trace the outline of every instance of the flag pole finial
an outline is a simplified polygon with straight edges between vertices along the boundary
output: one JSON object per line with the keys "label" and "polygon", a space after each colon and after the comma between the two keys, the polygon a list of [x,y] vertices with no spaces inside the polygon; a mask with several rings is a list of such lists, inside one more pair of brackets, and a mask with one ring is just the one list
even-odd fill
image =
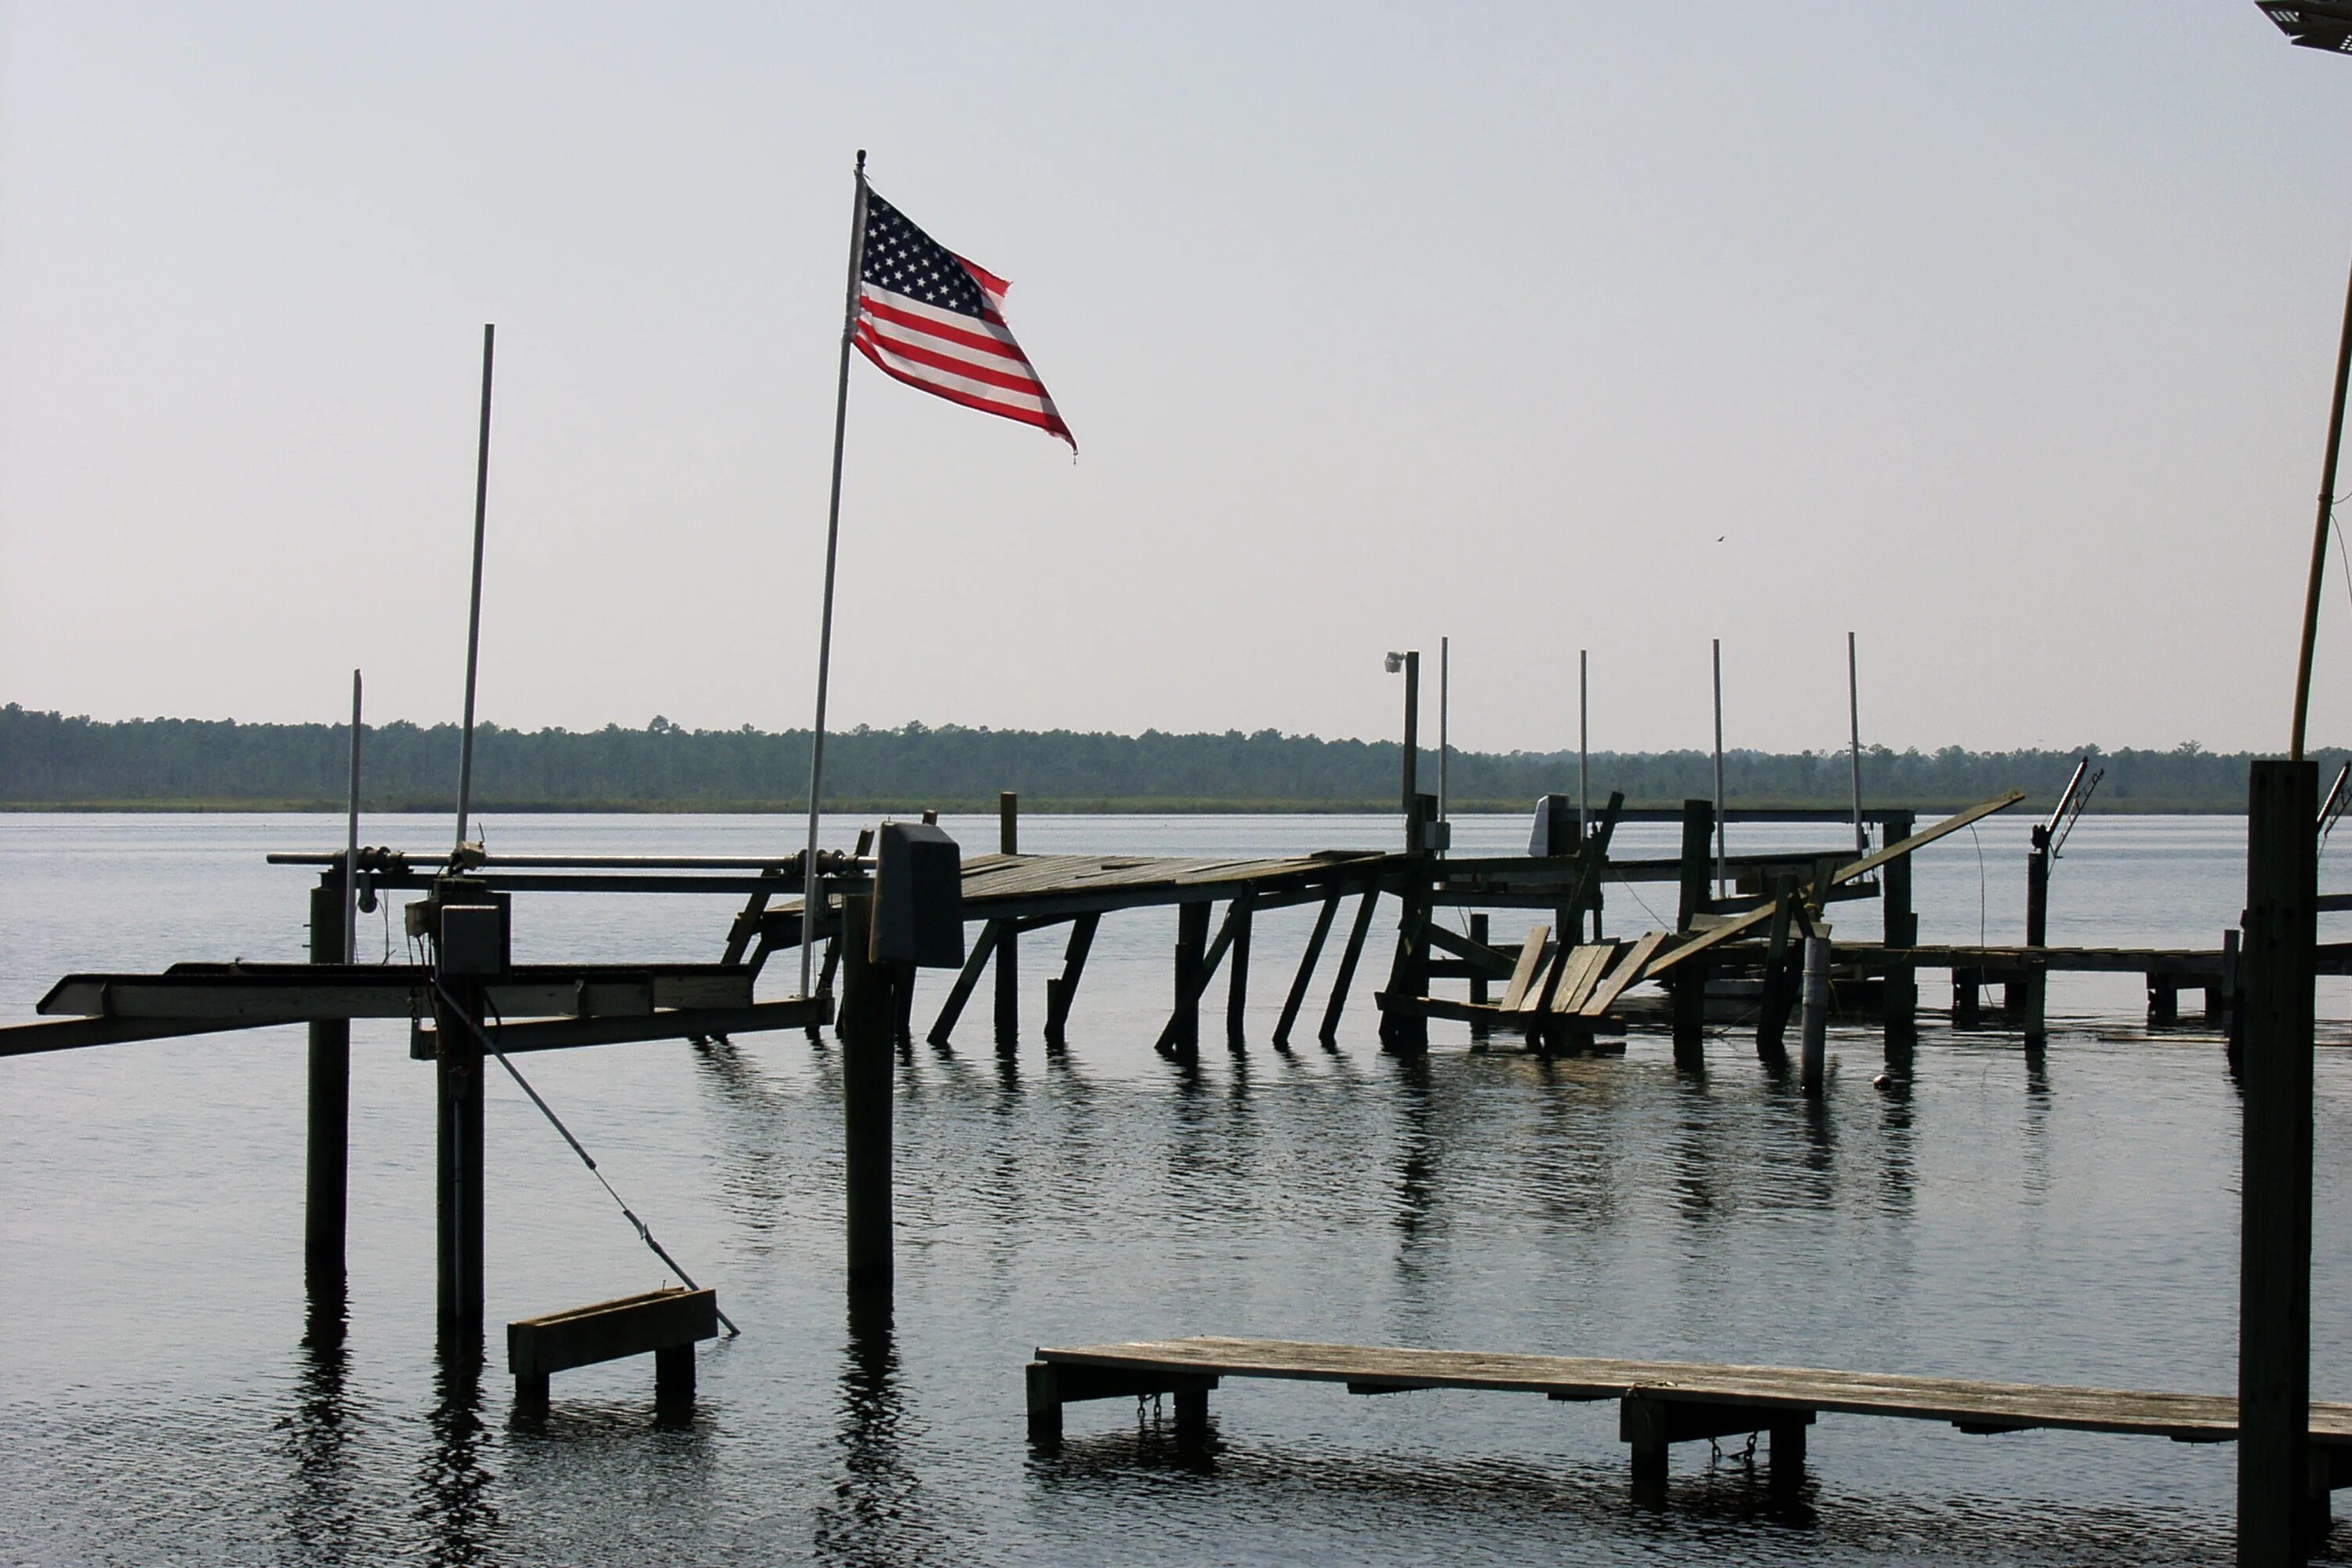
{"label": "flag pole finial", "polygon": [[861,148],[856,151],[856,172],[858,177],[863,178],[866,155],[866,150]]}

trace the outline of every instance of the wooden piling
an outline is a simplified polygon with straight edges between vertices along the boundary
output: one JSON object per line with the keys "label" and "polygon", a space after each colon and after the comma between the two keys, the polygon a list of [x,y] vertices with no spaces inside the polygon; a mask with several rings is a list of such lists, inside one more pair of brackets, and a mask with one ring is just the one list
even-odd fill
{"label": "wooden piling", "polygon": [[1273,1043],[1278,1048],[1286,1046],[1312,980],[1313,973],[1343,895],[1335,889],[1325,897],[1284,1004],[1273,1037]]}
{"label": "wooden piling", "polygon": [[[1469,915],[1469,941],[1482,947],[1491,946],[1489,914],[1480,911]],[[1473,1005],[1485,1005],[1489,1000],[1490,981],[1482,971],[1474,971],[1468,979],[1468,997]],[[1490,1032],[1486,1019],[1475,1019],[1470,1026],[1474,1040],[1485,1040]]]}
{"label": "wooden piling", "polygon": [[892,995],[895,965],[868,962],[873,902],[870,894],[845,899],[843,911],[843,987],[835,1030],[841,1043],[845,1148],[846,1265],[852,1286],[887,1286],[892,1276],[892,1026],[897,1008]]}
{"label": "wooden piling", "polygon": [[[348,1180],[350,1021],[319,1019],[309,1024],[305,1208],[305,1278],[312,1286],[340,1288],[345,1279]],[[331,873],[310,890],[310,961],[314,963],[345,963],[344,879],[349,873],[348,860],[341,873]]]}
{"label": "wooden piling", "polygon": [[[1017,927],[1008,922],[1000,932],[995,956],[994,1033],[1000,1053],[1016,1048],[1018,1037],[1018,955]],[[1018,854],[1018,793],[1007,791],[1000,793],[1000,852],[1006,855]]]}
{"label": "wooden piling", "polygon": [[1384,1049],[1391,1054],[1419,1055],[1427,1049],[1427,1019],[1416,1002],[1429,992],[1429,946],[1427,930],[1431,916],[1423,861],[1416,858],[1412,889],[1404,897],[1396,951],[1386,992],[1391,1004],[1383,1012],[1379,1030]]}
{"label": "wooden piling", "polygon": [[1759,1002],[1757,1045],[1759,1060],[1777,1067],[1785,1067],[1785,1029],[1801,996],[1801,946],[1792,952],[1790,940],[1793,916],[1788,879],[1775,880],[1776,909],[1769,927]]}
{"label": "wooden piling", "polygon": [[2243,991],[2242,1241],[2238,1473],[2238,1562],[2242,1568],[2301,1568],[2312,1545],[2308,1420],[2312,1210],[2316,847],[2312,830],[2317,790],[2315,763],[2258,759],[2251,765],[2247,890],[2241,978]]}
{"label": "wooden piling", "polygon": [[1822,1090],[1825,1075],[1825,1033],[1830,1004],[1830,973],[1832,945],[1828,938],[1816,935],[1806,938],[1803,946],[1801,1081],[1805,1093],[1817,1096]]}
{"label": "wooden piling", "polygon": [[1379,889],[1374,886],[1366,888],[1349,931],[1318,1034],[1319,1040],[1327,1047],[1335,1045],[1339,1024],[1376,907]]}
{"label": "wooden piling", "polygon": [[[2033,826],[2027,866],[2026,947],[2036,950],[2047,946],[2047,920],[2052,835],[2045,825]],[[2029,967],[2022,982],[2021,1021],[2029,1048],[2042,1045],[2046,1035],[2047,971],[2036,963]]]}
{"label": "wooden piling", "polygon": [[1066,1046],[1066,1020],[1101,917],[1097,912],[1081,913],[1073,920],[1061,974],[1049,980],[1045,1033],[1047,1045],[1056,1050]]}
{"label": "wooden piling", "polygon": [[436,1296],[439,1326],[446,1341],[460,1343],[469,1335],[478,1342],[483,1318],[483,1069],[485,1059],[478,1032],[483,1015],[478,984],[453,980],[436,987]]}
{"label": "wooden piling", "polygon": [[[1916,967],[1889,963],[1882,986],[1885,1054],[1889,1065],[1900,1067],[1907,1063],[1916,1036],[1917,985]],[[1888,862],[1879,871],[1883,921],[1883,942],[1886,947],[1908,949],[1918,944],[1918,922],[1912,905],[1913,870],[1908,857]],[[1891,845],[1913,836],[1916,818],[1908,812],[1889,812],[1882,819],[1882,842]]]}
{"label": "wooden piling", "polygon": [[[1709,800],[1686,798],[1683,807],[1678,931],[1691,931],[1697,915],[1709,911],[1710,844],[1715,825],[1715,807]],[[1673,1050],[1676,1068],[1698,1072],[1704,1068],[1704,1009],[1707,966],[1701,962],[1677,967],[1672,987]]]}
{"label": "wooden piling", "polygon": [[1173,963],[1173,1008],[1166,1037],[1168,1052],[1188,1061],[1197,1055],[1199,1011],[1210,910],[1207,901],[1193,901],[1178,905],[1178,933]]}
{"label": "wooden piling", "polygon": [[1255,899],[1246,892],[1234,900],[1229,913],[1230,942],[1226,1029],[1229,1051],[1241,1052],[1246,1049],[1245,1009]]}

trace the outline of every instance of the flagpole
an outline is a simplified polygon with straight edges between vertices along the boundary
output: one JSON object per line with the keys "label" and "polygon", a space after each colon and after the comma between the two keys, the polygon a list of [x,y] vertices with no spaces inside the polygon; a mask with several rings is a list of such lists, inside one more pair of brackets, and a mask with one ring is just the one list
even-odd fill
{"label": "flagpole", "polygon": [[2347,412],[2347,384],[2352,384],[2352,290],[2348,290],[2325,456],[2304,616],[2291,745],[2291,760],[2304,760],[2307,711],[2316,633],[2334,501],[2334,490]]}
{"label": "flagpole", "polygon": [[802,995],[812,994],[814,939],[824,912],[816,870],[821,805],[831,637],[834,606],[847,392],[851,354],[856,321],[866,212],[865,150],[856,153],[854,200],[844,324],[840,350],[836,409],[822,605],[820,647],[812,744],[811,781],[805,854],[803,867]]}
{"label": "flagpole", "polygon": [[473,539],[470,600],[456,840],[450,869],[459,869],[458,856],[464,849],[470,797],[486,513],[488,466],[490,433],[494,339],[494,324],[484,324],[476,514]]}

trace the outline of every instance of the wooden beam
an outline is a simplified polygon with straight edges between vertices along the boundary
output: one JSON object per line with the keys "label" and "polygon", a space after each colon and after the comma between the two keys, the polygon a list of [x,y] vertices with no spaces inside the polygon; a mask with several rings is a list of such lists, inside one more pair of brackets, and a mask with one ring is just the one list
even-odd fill
{"label": "wooden beam", "polygon": [[1001,922],[993,920],[987,921],[972,946],[927,1038],[933,1046],[948,1046],[954,1027],[990,959],[1002,932]]}
{"label": "wooden beam", "polygon": [[1365,889],[1342,953],[1341,960],[1319,1031],[1319,1038],[1326,1047],[1335,1045],[1338,1028],[1356,968],[1372,920],[1379,889],[1374,886]]}
{"label": "wooden beam", "polygon": [[1285,1047],[1310,984],[1313,973],[1343,894],[1336,888],[1324,895],[1320,909],[1286,999],[1272,1041],[1278,1047]]}

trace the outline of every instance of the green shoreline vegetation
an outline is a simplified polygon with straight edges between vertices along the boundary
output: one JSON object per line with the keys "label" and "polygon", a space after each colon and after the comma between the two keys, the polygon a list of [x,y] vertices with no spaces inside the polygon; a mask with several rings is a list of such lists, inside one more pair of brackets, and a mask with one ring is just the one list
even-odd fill
{"label": "green shoreline vegetation", "polygon": [[[892,730],[856,728],[827,738],[828,810],[988,812],[1003,788],[1020,791],[1024,811],[1068,814],[1383,813],[1393,810],[1400,744],[1262,731],[1190,734],[1005,731],[909,723]],[[348,726],[159,719],[100,721],[8,704],[0,710],[0,812],[309,812],[343,809]],[[476,732],[476,809],[506,813],[791,813],[805,810],[805,790],[775,787],[807,777],[808,731],[689,731],[658,717],[641,730],[520,731],[485,723]],[[1863,759],[1866,805],[1948,810],[2017,786],[2044,810],[2084,753],[2106,773],[2090,809],[2108,813],[2241,813],[2252,753],[2214,753],[2191,742],[2166,750],[1898,751],[1866,746]],[[396,721],[364,731],[362,805],[372,812],[445,813],[453,807],[457,727]],[[1844,750],[1780,753],[1739,749],[1725,753],[1726,797],[1739,805],[1842,809],[1849,803],[1849,759]],[[1576,753],[1455,752],[1450,755],[1451,811],[1526,813],[1540,794],[1574,791]],[[1623,790],[1631,805],[1659,806],[1713,793],[1711,756],[1696,750],[1644,753],[1593,752],[1590,764],[1593,791]],[[2315,754],[2329,780],[2347,753],[2334,748]],[[1434,787],[1435,755],[1423,749],[1421,781]]]}

